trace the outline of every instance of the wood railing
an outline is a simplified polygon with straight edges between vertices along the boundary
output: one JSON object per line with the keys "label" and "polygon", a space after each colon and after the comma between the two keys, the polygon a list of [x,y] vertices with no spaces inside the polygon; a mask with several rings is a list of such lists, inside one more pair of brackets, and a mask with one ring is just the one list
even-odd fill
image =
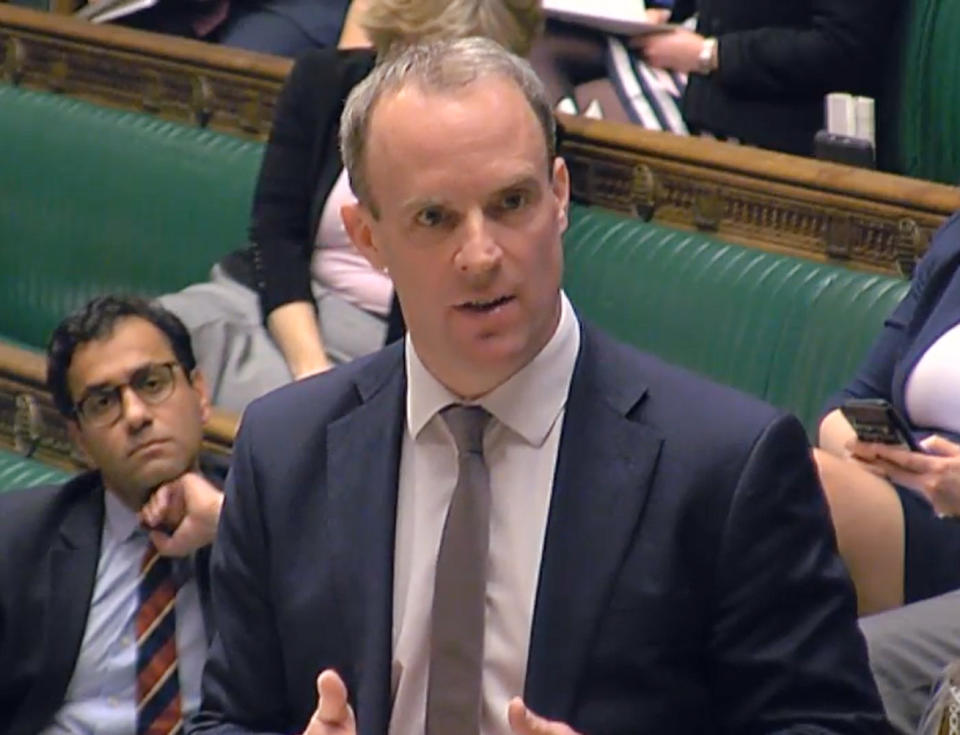
{"label": "wood railing", "polygon": [[[928,244],[932,233],[948,214],[960,208],[960,192],[954,187],[703,139],[677,136],[607,122],[560,116],[565,132],[560,149],[571,167],[574,196],[579,200],[681,228],[714,232],[724,240],[882,272],[909,274]],[[112,26],[94,25],[71,18],[0,4],[0,67],[7,82],[73,96],[104,105],[141,112],[246,137],[267,138],[277,96],[292,63],[287,59]]]}

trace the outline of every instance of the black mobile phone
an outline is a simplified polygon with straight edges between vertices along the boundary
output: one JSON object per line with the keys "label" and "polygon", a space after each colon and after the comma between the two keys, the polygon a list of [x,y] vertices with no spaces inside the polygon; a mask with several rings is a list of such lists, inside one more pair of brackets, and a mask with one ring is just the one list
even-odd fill
{"label": "black mobile phone", "polygon": [[900,445],[913,451],[919,452],[923,451],[914,438],[908,424],[890,403],[884,399],[850,399],[841,406],[840,410],[853,428],[861,441]]}

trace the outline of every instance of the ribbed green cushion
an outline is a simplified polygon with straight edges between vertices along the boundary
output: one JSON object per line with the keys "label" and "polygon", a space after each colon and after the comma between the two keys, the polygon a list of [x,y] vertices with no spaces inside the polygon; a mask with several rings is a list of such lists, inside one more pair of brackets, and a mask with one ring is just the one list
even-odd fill
{"label": "ribbed green cushion", "polygon": [[15,488],[22,488],[42,484],[63,482],[71,476],[59,469],[32,459],[28,459],[0,448],[0,493]]}
{"label": "ribbed green cushion", "polygon": [[571,225],[565,238],[567,293],[582,314],[620,339],[681,365],[758,396],[797,414],[812,432],[824,399],[848,381],[884,321],[909,286],[904,280],[868,274],[773,253],[727,244],[701,234],[682,232],[577,205],[571,210]]}
{"label": "ribbed green cushion", "polygon": [[222,255],[245,243],[252,193],[264,146],[260,143],[164,121],[145,115],[108,109],[72,99],[0,84],[0,334],[40,347],[44,345],[55,323],[90,297],[105,290],[160,294],[206,279],[210,266]]}

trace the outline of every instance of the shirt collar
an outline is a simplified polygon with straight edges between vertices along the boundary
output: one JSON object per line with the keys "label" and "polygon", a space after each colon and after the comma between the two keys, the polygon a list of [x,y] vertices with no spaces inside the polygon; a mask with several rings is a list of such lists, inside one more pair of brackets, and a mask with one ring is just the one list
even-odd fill
{"label": "shirt collar", "polygon": [[[473,403],[484,407],[499,421],[534,446],[541,446],[565,404],[580,344],[580,332],[577,317],[565,294],[561,292],[561,314],[557,328],[549,341],[533,359],[502,384]],[[448,405],[462,401],[434,377],[422,363],[408,335],[406,339],[405,361],[408,380],[407,397],[407,427],[412,437],[416,437],[433,416]]]}
{"label": "shirt collar", "polygon": [[105,507],[104,534],[118,542],[125,542],[137,533],[141,532],[138,514],[132,511],[112,492],[108,489],[105,493]]}

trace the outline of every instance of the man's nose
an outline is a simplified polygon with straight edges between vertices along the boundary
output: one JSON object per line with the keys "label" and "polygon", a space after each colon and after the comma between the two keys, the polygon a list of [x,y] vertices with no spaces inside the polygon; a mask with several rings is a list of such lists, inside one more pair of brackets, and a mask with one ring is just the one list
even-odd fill
{"label": "man's nose", "polygon": [[137,430],[150,423],[152,419],[149,405],[129,386],[124,386],[121,390],[121,405],[123,413],[123,420],[131,430]]}
{"label": "man's nose", "polygon": [[495,237],[492,225],[482,212],[473,212],[464,221],[463,239],[455,258],[455,264],[458,270],[469,276],[473,276],[486,274],[495,269],[499,263],[502,253]]}

